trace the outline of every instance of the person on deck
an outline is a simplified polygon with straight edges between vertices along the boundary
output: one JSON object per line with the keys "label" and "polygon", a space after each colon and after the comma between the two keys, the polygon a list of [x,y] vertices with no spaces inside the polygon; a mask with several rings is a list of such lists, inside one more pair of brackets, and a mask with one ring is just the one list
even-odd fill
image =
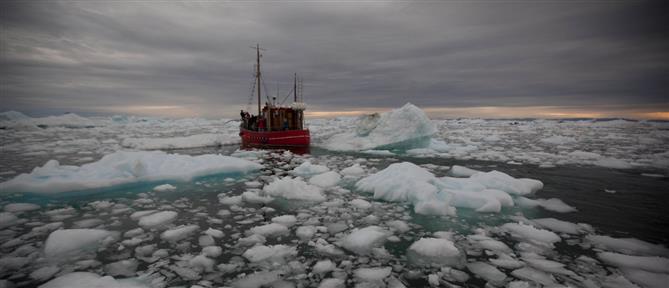
{"label": "person on deck", "polygon": [[261,131],[265,131],[265,119],[264,117],[260,117],[258,120],[258,130]]}
{"label": "person on deck", "polygon": [[283,118],[283,128],[284,130],[288,130],[289,128],[289,126],[287,118]]}

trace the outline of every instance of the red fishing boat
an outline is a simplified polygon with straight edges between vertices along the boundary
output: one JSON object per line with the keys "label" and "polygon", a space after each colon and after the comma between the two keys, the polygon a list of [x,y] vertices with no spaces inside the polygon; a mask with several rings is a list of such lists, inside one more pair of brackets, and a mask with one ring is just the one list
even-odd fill
{"label": "red fishing boat", "polygon": [[[240,115],[242,119],[240,126],[240,136],[242,140],[242,146],[247,147],[259,148],[308,147],[310,144],[310,135],[309,130],[304,127],[304,111],[306,107],[301,98],[301,82],[299,87],[296,73],[293,88],[293,103],[289,105],[276,104],[276,97],[269,99],[265,102],[265,106],[261,108],[262,99],[261,94],[262,79],[260,65],[260,48],[258,44],[256,47],[257,55],[257,60],[255,72],[255,85],[257,88],[258,112],[256,115],[252,115],[245,111],[241,111]],[[300,96],[298,102],[298,89]]]}

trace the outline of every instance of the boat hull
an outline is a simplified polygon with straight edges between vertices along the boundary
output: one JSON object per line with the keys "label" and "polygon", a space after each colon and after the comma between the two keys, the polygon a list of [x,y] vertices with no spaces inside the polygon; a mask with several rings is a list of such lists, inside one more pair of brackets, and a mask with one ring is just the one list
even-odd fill
{"label": "boat hull", "polygon": [[240,129],[240,136],[242,140],[242,145],[246,147],[256,147],[261,148],[268,147],[272,148],[277,147],[308,147],[310,144],[310,134],[308,129],[304,130],[268,131],[254,131],[243,129]]}

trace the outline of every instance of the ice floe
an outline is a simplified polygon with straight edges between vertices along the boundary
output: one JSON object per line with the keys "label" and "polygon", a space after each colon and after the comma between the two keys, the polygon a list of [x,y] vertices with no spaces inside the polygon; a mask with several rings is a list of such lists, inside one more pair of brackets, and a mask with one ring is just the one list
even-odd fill
{"label": "ice floe", "polygon": [[401,108],[379,114],[368,115],[359,117],[354,124],[355,130],[351,129],[332,136],[321,145],[327,149],[341,151],[358,151],[376,149],[385,149],[393,147],[403,148],[417,146],[426,146],[429,141],[429,137],[436,132],[435,126],[421,109],[409,103],[408,103]]}
{"label": "ice floe", "polygon": [[61,165],[55,160],[48,161],[44,166],[35,168],[31,173],[19,175],[12,179],[0,184],[1,191],[44,193],[55,193],[76,190],[99,188],[144,181],[172,180],[183,181],[188,181],[196,177],[219,173],[246,173],[262,168],[260,164],[237,158],[220,155],[206,155],[194,156],[171,154],[159,151],[139,152],[119,151],[105,156],[98,161],[80,166]]}

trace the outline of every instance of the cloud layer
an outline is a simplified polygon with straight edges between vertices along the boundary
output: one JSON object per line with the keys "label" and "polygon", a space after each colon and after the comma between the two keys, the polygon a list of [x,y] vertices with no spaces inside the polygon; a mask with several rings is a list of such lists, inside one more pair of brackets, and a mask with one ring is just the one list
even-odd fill
{"label": "cloud layer", "polygon": [[250,101],[254,52],[249,46],[259,43],[266,49],[262,62],[267,90],[272,94],[286,95],[292,87],[292,75],[295,71],[305,79],[305,99],[315,111],[370,110],[401,106],[408,101],[426,108],[505,107],[584,107],[588,109],[646,109],[650,111],[668,111],[667,84],[669,80],[669,41],[666,4],[658,2],[556,3],[503,2],[361,2],[209,2],[187,3],[157,2],[78,2],[25,1],[1,3],[2,51],[2,85],[0,110],[14,109],[35,114],[71,111],[81,113],[125,113],[176,116],[232,116]]}

